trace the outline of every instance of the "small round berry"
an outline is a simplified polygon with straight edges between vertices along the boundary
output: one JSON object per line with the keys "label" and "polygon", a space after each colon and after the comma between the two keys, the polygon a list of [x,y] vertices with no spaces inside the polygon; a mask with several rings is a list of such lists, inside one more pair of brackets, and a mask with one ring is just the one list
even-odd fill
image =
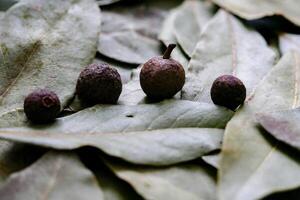
{"label": "small round berry", "polygon": [[76,92],[80,100],[81,100],[87,104],[91,105],[100,104],[116,104],[122,91],[122,84],[121,77],[117,70],[104,63],[100,64],[92,64],[86,67],[80,74],[78,79],[76,88]]}
{"label": "small round berry", "polygon": [[35,123],[47,123],[53,121],[58,115],[60,113],[61,107],[60,101],[57,95],[53,92],[49,90],[45,89],[38,89],[31,93],[25,98],[24,103],[24,111],[26,115],[29,120]]}
{"label": "small round berry", "polygon": [[178,62],[170,57],[171,53],[176,46],[174,43],[168,46],[166,51],[162,57],[156,57],[152,58],[147,62],[143,66],[140,73],[140,84],[142,88],[145,93],[149,98],[159,100],[164,99],[171,98],[183,88],[185,81],[185,71],[182,65]]}
{"label": "small round berry", "polygon": [[218,77],[214,82],[211,89],[211,97],[213,102],[217,105],[223,106],[228,108],[232,110],[236,110],[236,108],[240,106],[245,101],[246,95],[246,88],[241,80],[234,76],[230,75],[224,75],[219,77]]}

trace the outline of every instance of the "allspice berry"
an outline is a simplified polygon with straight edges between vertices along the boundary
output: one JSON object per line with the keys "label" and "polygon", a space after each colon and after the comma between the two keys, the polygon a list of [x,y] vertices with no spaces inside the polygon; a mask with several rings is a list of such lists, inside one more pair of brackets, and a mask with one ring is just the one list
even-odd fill
{"label": "allspice berry", "polygon": [[214,81],[214,82],[211,89],[211,97],[213,102],[217,105],[223,106],[228,108],[232,110],[236,110],[245,100],[246,96],[246,88],[241,80],[234,76],[230,75],[224,75],[219,77]]}
{"label": "allspice berry", "polygon": [[47,123],[52,121],[57,117],[60,112],[61,106],[60,101],[57,95],[53,92],[49,90],[45,89],[38,89],[31,93],[25,98],[24,105],[24,111],[26,115],[29,120],[35,123]]}
{"label": "allspice berry", "polygon": [[89,105],[102,104],[114,104],[117,102],[122,91],[122,84],[121,77],[117,70],[104,63],[99,64],[92,64],[86,67],[80,74],[77,82],[76,89],[76,93],[81,101]]}
{"label": "allspice berry", "polygon": [[159,100],[169,98],[171,98],[183,88],[185,81],[185,72],[183,66],[177,61],[171,58],[170,56],[173,50],[177,46],[174,44],[170,44],[162,57],[160,56],[152,58],[144,64],[141,70],[140,75],[140,84],[142,88],[145,93],[149,98]]}

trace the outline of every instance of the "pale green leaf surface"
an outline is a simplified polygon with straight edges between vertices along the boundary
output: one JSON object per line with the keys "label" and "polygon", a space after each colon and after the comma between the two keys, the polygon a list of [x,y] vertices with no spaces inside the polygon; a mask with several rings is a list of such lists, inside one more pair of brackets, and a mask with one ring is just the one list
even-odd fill
{"label": "pale green leaf surface", "polygon": [[217,169],[219,169],[220,161],[220,157],[221,159],[220,153],[216,153],[214,154],[202,156],[202,158],[204,161]]}
{"label": "pale green leaf surface", "polygon": [[96,53],[98,33],[100,26],[100,13],[97,4],[91,0],[69,0],[63,1],[55,0],[51,1],[33,0],[23,0],[7,11],[0,22],[0,103],[0,114],[24,107],[23,102],[26,95],[37,88],[47,88],[56,92],[60,99],[64,107],[74,93],[75,84],[81,69],[91,61]]}
{"label": "pale green leaf surface", "polygon": [[99,151],[90,148],[86,148],[78,151],[81,160],[85,165],[87,167],[92,171],[96,178],[98,182],[103,193],[103,196],[105,200],[144,200],[141,196],[137,194],[135,190],[126,182],[117,177],[103,162],[98,162],[102,160],[103,159],[99,156],[104,156],[103,154],[99,154]]}
{"label": "pale green leaf surface", "polygon": [[210,90],[214,80],[218,77],[225,74],[230,74],[236,76],[242,80],[246,87],[248,96],[252,93],[258,83],[271,69],[275,61],[275,53],[270,49],[262,36],[258,33],[245,27],[243,24],[234,17],[226,12],[221,10],[216,15],[209,23],[203,31],[189,65],[189,70],[187,73],[187,80],[182,92],[182,98],[195,101],[212,102],[210,96]]}
{"label": "pale green leaf surface", "polygon": [[[177,9],[172,9],[174,10],[170,11],[169,15],[165,20],[162,26],[162,29],[159,35],[159,39],[163,42],[166,47],[170,44],[172,43],[176,44],[178,42],[174,33],[176,28],[181,28],[179,27],[175,27],[174,22],[176,18],[177,13]],[[174,49],[171,56],[174,59],[181,63],[186,70],[188,66],[188,59],[182,50],[178,47]]]}
{"label": "pale green leaf surface", "polygon": [[256,19],[268,16],[277,15],[281,15],[283,16],[295,24],[300,25],[300,15],[299,11],[300,1],[296,0],[284,0],[286,1],[278,0],[271,0],[273,1],[265,0],[212,0],[213,2],[226,9],[241,17],[249,20]]}
{"label": "pale green leaf surface", "polygon": [[253,93],[239,110],[228,124],[226,128],[224,141],[222,149],[219,176],[219,198],[225,200],[229,199],[234,200],[249,200],[261,198],[275,192],[293,189],[300,186],[300,169],[299,160],[297,157],[290,155],[281,147],[280,143],[273,142],[266,138],[256,122],[255,115],[258,112],[269,112],[277,110],[287,109],[295,107],[299,105],[299,83],[300,67],[299,63],[300,55],[295,51],[284,56],[281,60],[264,79]]}
{"label": "pale green leaf surface", "polygon": [[138,78],[133,78],[133,79],[123,86],[123,90],[120,96],[119,100],[119,104],[126,105],[135,105],[147,103],[147,99],[146,95],[143,91],[140,85],[140,82]]}
{"label": "pale green leaf surface", "polygon": [[147,62],[151,58],[161,54],[161,47],[159,41],[140,35],[133,31],[129,31],[117,32],[106,34],[108,33],[102,33],[99,39],[98,51],[102,54],[106,56],[123,62],[135,64],[139,64]]}
{"label": "pale green leaf surface", "polygon": [[137,192],[146,199],[164,200],[168,199],[177,200],[216,200],[216,186],[214,170],[211,169],[201,163],[193,163],[179,164],[175,166],[163,167],[156,168],[150,167],[142,167],[131,165],[124,163],[121,164],[106,160],[106,163],[117,176],[132,185]]}
{"label": "pale green leaf surface", "polygon": [[15,144],[10,142],[4,141],[0,141],[0,188],[11,173],[21,170],[31,164],[35,161],[42,155],[44,151],[39,148],[34,147],[32,146],[21,144]]}
{"label": "pale green leaf surface", "polygon": [[63,150],[72,150],[80,147],[89,146],[95,147],[110,155],[122,158],[131,162],[140,164],[161,165],[166,165],[194,159],[220,148],[223,136],[223,129],[189,128],[179,128],[177,129],[164,129],[160,130],[139,132],[117,133],[112,134],[106,133],[96,133],[92,134],[84,133],[71,134],[57,131],[53,133],[45,131],[39,131],[19,129],[13,129],[5,131],[0,131],[0,138],[12,141]]}
{"label": "pale green leaf surface", "polygon": [[68,117],[63,118],[52,126],[48,126],[47,128],[63,130],[70,132],[86,132],[90,133],[95,132],[120,132],[139,131],[160,129],[169,128],[197,127],[200,128],[224,128],[227,122],[231,119],[233,112],[227,109],[210,104],[197,102],[172,100],[167,100],[162,102],[153,104],[143,104],[134,106],[122,105],[97,105],[91,108],[82,111]]}
{"label": "pale green leaf surface", "polygon": [[288,34],[286,33],[279,36],[279,42],[280,50],[282,54],[288,53],[290,51],[296,51],[300,52],[300,36],[295,34]]}
{"label": "pale green leaf surface", "polygon": [[202,29],[208,21],[213,15],[210,6],[212,5],[207,2],[200,1],[196,0],[185,0],[181,6],[177,8],[174,21],[174,33],[178,43],[179,43],[187,55],[191,57],[199,39]]}
{"label": "pale green leaf surface", "polygon": [[300,111],[299,109],[295,109],[293,110],[279,111],[270,113],[260,114],[257,118],[261,125],[272,135],[279,140],[284,142],[299,150],[300,150],[300,122],[299,124],[300,116]]}
{"label": "pale green leaf surface", "polygon": [[22,171],[12,174],[0,189],[0,195],[2,200],[36,200],[45,199],[52,200],[65,199],[80,200],[84,199],[99,200],[104,199],[102,192],[93,174],[83,166],[83,165],[74,154],[68,153],[60,153],[50,152],[45,155],[35,163]]}
{"label": "pale green leaf surface", "polygon": [[140,64],[145,63],[148,59],[161,54],[161,45],[157,38],[161,25],[166,13],[165,10],[154,8],[152,6],[144,7],[135,6],[129,7],[119,7],[102,12],[103,17],[101,33],[99,39],[98,50],[101,54],[113,59],[127,63],[134,64]]}
{"label": "pale green leaf surface", "polygon": [[226,109],[209,104],[185,101],[167,101],[158,104],[129,106],[96,106],[92,108],[84,110],[68,117],[62,118],[52,125],[14,128],[4,128],[0,130],[1,138],[14,141],[60,149],[72,149],[84,146],[94,146],[111,155],[120,157],[131,162],[137,163],[157,165],[165,165],[193,159],[220,148],[220,144],[222,140],[222,129],[213,129],[216,128],[224,128],[234,113]]}
{"label": "pale green leaf surface", "polygon": [[102,171],[102,169],[99,169],[95,174],[102,190],[103,191],[103,195],[105,200],[143,200],[143,198],[138,195],[127,183],[122,180],[118,178],[113,174],[110,173],[112,172]]}

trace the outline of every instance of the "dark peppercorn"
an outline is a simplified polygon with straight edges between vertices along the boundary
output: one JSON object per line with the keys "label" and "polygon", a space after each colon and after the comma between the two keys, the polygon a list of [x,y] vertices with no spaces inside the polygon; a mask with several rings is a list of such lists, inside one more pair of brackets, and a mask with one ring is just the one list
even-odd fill
{"label": "dark peppercorn", "polygon": [[39,89],[31,93],[25,98],[24,105],[24,111],[26,115],[29,120],[35,123],[45,123],[53,121],[58,115],[60,112],[61,107],[59,98],[58,97],[55,93],[49,90],[45,89]]}
{"label": "dark peppercorn", "polygon": [[88,66],[81,72],[77,82],[76,92],[80,100],[89,105],[100,104],[114,104],[117,102],[120,95],[122,91],[122,83],[120,75],[117,70],[112,68],[107,64],[102,63],[100,64],[92,64]]}
{"label": "dark peppercorn", "polygon": [[214,82],[211,89],[211,97],[213,102],[217,105],[223,106],[228,108],[232,110],[234,110],[244,102],[246,97],[246,89],[242,81],[239,79],[231,75],[224,75],[219,77],[214,81]]}
{"label": "dark peppercorn", "polygon": [[160,100],[162,99],[171,98],[183,88],[185,81],[185,72],[183,66],[178,62],[170,57],[171,53],[176,46],[174,43],[168,46],[166,51],[162,57],[156,57],[152,58],[147,62],[143,66],[141,70],[140,77],[140,83],[142,88],[145,93],[149,98],[154,99]]}

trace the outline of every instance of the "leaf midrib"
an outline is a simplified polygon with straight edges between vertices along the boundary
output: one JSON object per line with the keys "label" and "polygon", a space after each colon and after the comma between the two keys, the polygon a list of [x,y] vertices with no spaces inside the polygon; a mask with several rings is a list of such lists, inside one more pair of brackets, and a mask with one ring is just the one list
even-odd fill
{"label": "leaf midrib", "polygon": [[69,11],[74,5],[78,3],[78,0],[76,0],[73,4],[60,15],[53,23],[50,23],[46,20],[48,19],[43,16],[45,15],[41,15],[44,19],[45,22],[48,23],[48,26],[44,32],[45,33],[41,33],[41,35],[39,39],[35,39],[37,40],[33,43],[33,47],[32,50],[28,53],[29,55],[28,57],[23,64],[21,64],[22,67],[20,71],[17,75],[7,87],[3,93],[1,94],[0,95],[0,105],[2,104],[4,99],[8,93],[10,91],[20,78],[25,70],[28,66],[27,64],[29,63],[35,52],[37,52],[39,48],[42,44],[43,39],[46,38],[47,33],[49,34],[56,30],[52,29],[62,20],[66,17]]}
{"label": "leaf midrib", "polygon": [[[299,81],[298,83],[299,78],[297,77],[299,77],[297,72],[299,71],[300,65],[298,57],[296,53],[294,52],[293,51],[293,56],[295,60],[295,68],[294,66],[295,73],[292,73],[295,75],[294,94],[293,105],[292,103],[291,109],[293,109],[299,104],[298,99],[299,101],[298,97],[299,91],[298,92],[299,85]],[[252,178],[256,173],[263,165],[273,153],[277,150],[280,143],[278,140],[276,140],[274,145],[271,150],[267,153],[265,157],[254,170],[243,184],[240,190],[241,192],[247,185],[247,184]],[[239,197],[237,196],[241,193],[236,193],[235,197]],[[248,102],[252,100],[252,97],[249,97],[249,101]],[[257,87],[253,93],[253,97],[256,91]]]}

